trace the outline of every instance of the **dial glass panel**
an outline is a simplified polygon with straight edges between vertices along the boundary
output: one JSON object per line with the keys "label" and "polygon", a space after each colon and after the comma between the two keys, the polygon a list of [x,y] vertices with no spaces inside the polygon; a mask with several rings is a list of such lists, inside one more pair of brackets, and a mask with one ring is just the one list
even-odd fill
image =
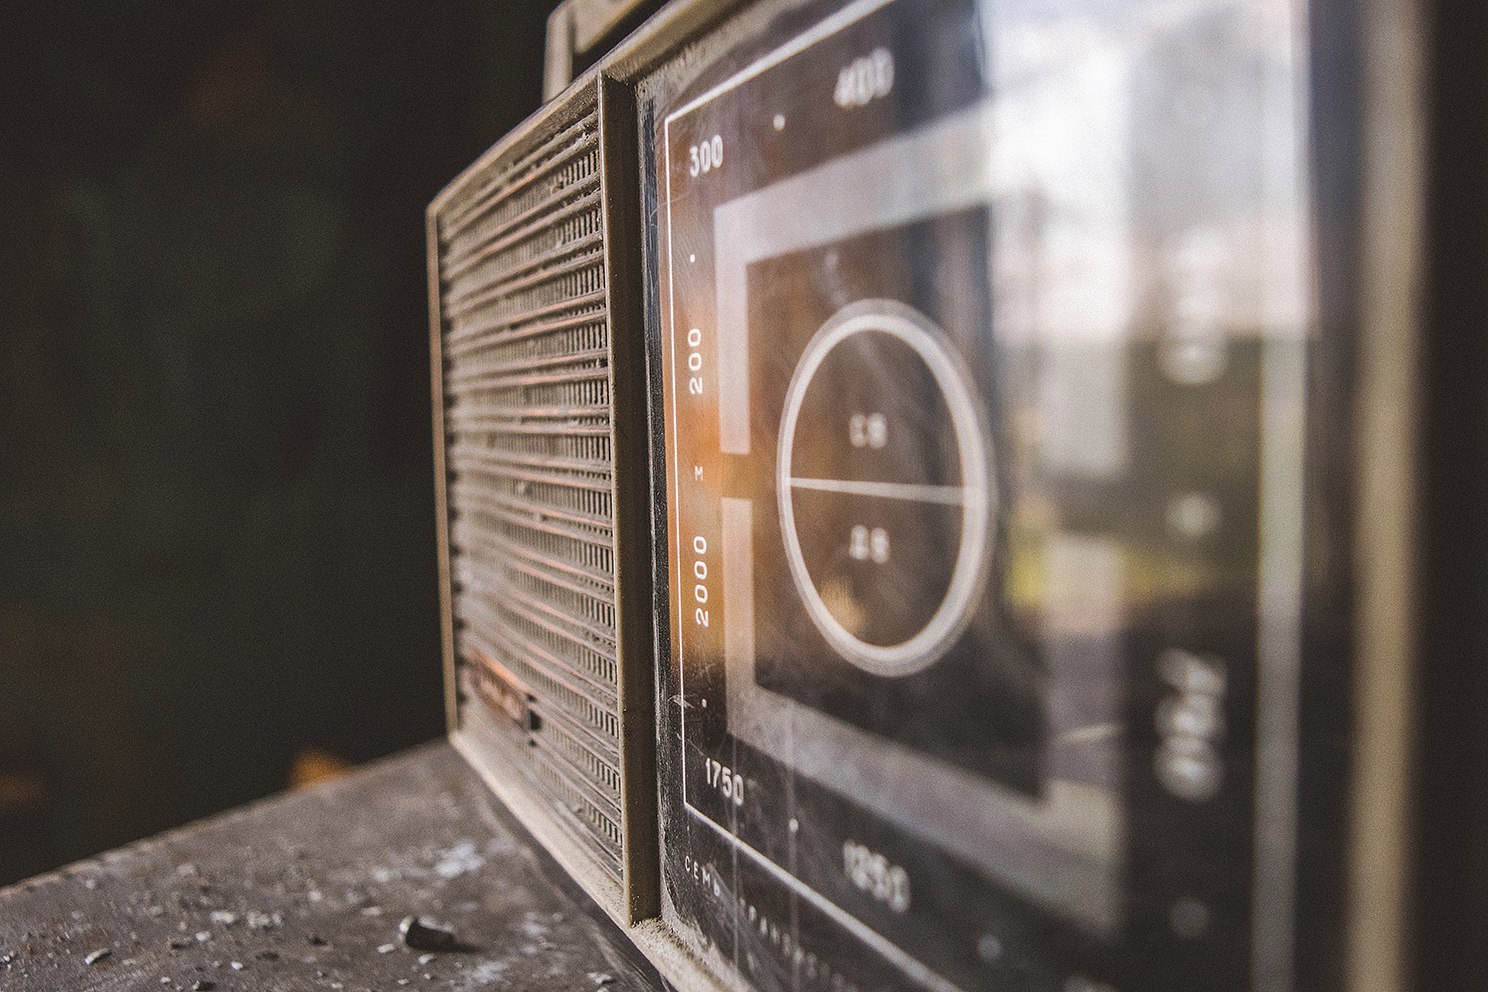
{"label": "dial glass panel", "polygon": [[[1253,923],[1289,917],[1295,741],[1256,730],[1296,720],[1285,687],[1296,682],[1306,218],[1298,143],[1296,34],[1285,4],[1116,0],[862,0],[748,10],[641,87],[642,124],[657,222],[652,254],[667,488],[667,639],[660,696],[664,917],[702,957],[760,989],[1119,990],[1262,987],[1290,967],[1289,929]],[[1264,559],[1271,598],[1257,597]]]}

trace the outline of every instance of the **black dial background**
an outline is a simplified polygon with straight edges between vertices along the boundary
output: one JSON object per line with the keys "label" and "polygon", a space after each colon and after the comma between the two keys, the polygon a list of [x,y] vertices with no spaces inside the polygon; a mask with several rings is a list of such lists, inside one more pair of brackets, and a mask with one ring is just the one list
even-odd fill
{"label": "black dial background", "polygon": [[[1042,674],[1026,625],[1036,618],[1011,616],[1002,598],[1001,523],[1010,512],[1011,487],[995,478],[962,481],[946,405],[928,370],[910,347],[878,335],[839,344],[844,373],[834,380],[830,360],[818,373],[821,388],[810,391],[796,430],[794,476],[977,486],[998,495],[989,545],[992,572],[966,631],[925,671],[903,676],[876,676],[842,658],[811,624],[787,570],[777,515],[758,513],[754,534],[757,678],[760,684],[883,736],[1033,794],[1038,793],[1044,724]],[[776,449],[786,387],[808,340],[844,305],[875,297],[911,303],[940,329],[945,342],[967,367],[988,424],[996,424],[995,335],[985,287],[990,211],[973,209],[754,263],[749,272],[753,451],[771,458]],[[869,640],[913,637],[941,603],[956,563],[961,535],[961,507],[797,489],[795,521],[806,562],[820,585],[833,573],[856,578]],[[883,527],[893,538],[894,556],[887,567],[843,561],[852,524]],[[893,442],[878,452],[857,452],[846,441],[849,416],[865,409],[885,412]],[[767,509],[776,506],[773,471],[751,476],[771,486],[746,493]]]}
{"label": "black dial background", "polygon": [[[690,405],[676,345],[687,326],[712,326],[712,209],[739,196],[970,105],[986,95],[984,25],[973,4],[948,0],[897,0],[664,127],[664,117],[841,6],[807,3],[774,17],[753,7],[641,87],[643,144],[653,169],[646,191],[658,219],[649,248],[657,375],[667,394],[657,442],[667,484],[666,652],[659,682],[666,920],[707,959],[726,962],[759,988],[915,989],[917,982],[765,866],[762,857],[963,989],[1063,990],[1071,980],[1109,983],[1120,991],[1250,988],[1254,690],[1261,331],[1240,326],[1226,375],[1210,385],[1177,387],[1164,373],[1157,345],[1173,315],[1149,260],[1176,231],[1248,213],[1261,195],[1256,116],[1263,69],[1238,8],[1221,7],[1166,36],[1143,39],[1129,127],[1131,213],[1128,238],[1141,286],[1124,359],[1132,449],[1124,471],[1098,482],[1043,470],[1021,434],[1041,356],[1034,350],[1001,345],[990,315],[989,236],[1005,218],[995,203],[756,262],[750,268],[750,333],[771,343],[751,349],[753,452],[747,459],[719,455],[715,402]],[[960,348],[982,394],[998,460],[997,548],[1028,526],[1119,541],[1132,561],[1158,561],[1208,576],[1202,588],[1170,588],[1139,569],[1122,628],[1099,639],[1122,656],[1123,921],[1117,934],[1100,938],[1003,889],[972,867],[877,817],[849,797],[804,777],[729,732],[720,629],[693,630],[683,577],[692,534],[716,547],[719,498],[750,498],[755,506],[756,650],[761,684],[883,737],[1037,796],[1044,713],[1079,700],[1042,698],[1039,617],[1016,606],[1000,563],[964,639],[930,670],[892,685],[841,661],[804,617],[780,555],[773,486],[774,433],[785,389],[805,341],[839,308],[865,298],[896,298],[926,313]],[[1155,713],[1166,692],[1155,659],[1174,642],[1227,661],[1222,793],[1202,804],[1176,799],[1155,778]],[[896,916],[843,881],[840,848],[848,836],[907,868],[916,885],[913,911]],[[893,45],[898,68],[893,96],[859,113],[838,113],[829,97],[838,67],[879,45]],[[1174,545],[1163,513],[1170,493],[1190,486],[1215,493],[1226,525],[1202,542]],[[1162,109],[1166,96],[1196,82],[1220,94],[1208,127],[1179,133]],[[729,151],[725,171],[705,184],[687,176],[685,148],[717,132]],[[749,801],[735,807],[709,790],[706,761],[719,761],[743,778]],[[1183,898],[1201,900],[1209,917],[1198,935],[1175,934],[1172,909]],[[1030,18],[1109,13],[1110,3],[1073,3]],[[770,122],[776,108],[788,109],[792,126],[779,133]],[[997,955],[985,955],[987,934],[997,935]]]}

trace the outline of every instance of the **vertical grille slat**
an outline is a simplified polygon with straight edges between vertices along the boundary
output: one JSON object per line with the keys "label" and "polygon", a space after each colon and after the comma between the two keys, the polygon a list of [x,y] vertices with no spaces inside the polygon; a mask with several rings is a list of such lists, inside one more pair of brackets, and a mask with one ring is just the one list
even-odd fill
{"label": "vertical grille slat", "polygon": [[498,208],[518,195],[528,186],[546,177],[588,149],[592,143],[585,137],[597,134],[595,115],[591,115],[559,131],[514,163],[493,167],[488,175],[475,180],[476,185],[454,198],[448,207],[443,229],[446,236],[455,236],[485,213]]}
{"label": "vertical grille slat", "polygon": [[535,690],[544,694],[534,706],[547,718],[564,719],[571,723],[578,735],[590,740],[590,749],[607,761],[613,760],[615,753],[596,727],[606,722],[613,702],[594,698],[575,687],[569,679],[559,676],[553,667],[545,663],[536,663],[517,640],[510,640],[500,649],[471,632],[468,640],[481,654],[497,660],[527,681]]}
{"label": "vertical grille slat", "polygon": [[485,510],[455,521],[456,526],[475,524],[502,541],[531,547],[535,551],[578,571],[606,575],[613,583],[613,557],[610,545],[602,541],[600,535],[550,523],[539,518],[522,516],[507,512]]}
{"label": "vertical grille slat", "polygon": [[[469,494],[468,501],[473,507],[483,506],[503,513],[520,515],[523,511],[540,513],[543,520],[553,520],[581,526],[603,528],[605,521],[604,511],[609,501],[597,502],[598,493],[592,493],[587,490],[550,486],[543,493],[569,494],[571,499],[565,500],[553,496],[533,495],[530,486],[527,494],[504,492],[500,490],[475,489],[462,482],[457,487],[460,492]],[[595,508],[565,506],[564,503],[586,503],[585,496],[596,498]]]}
{"label": "vertical grille slat", "polygon": [[[603,254],[599,250],[602,240],[597,232],[574,241],[561,243],[549,251],[505,272],[504,277],[507,281],[502,287],[508,291],[527,287],[523,280],[539,278],[546,273],[559,271],[557,267],[560,263],[576,266],[601,260]],[[462,304],[473,295],[474,290],[468,290],[458,296],[452,295],[452,303]],[[484,259],[477,258],[469,260],[471,266],[480,264]],[[470,267],[462,264],[459,268],[464,269]],[[467,281],[477,283],[473,277]],[[458,280],[452,285],[462,285]]]}
{"label": "vertical grille slat", "polygon": [[475,599],[486,602],[508,615],[522,618],[572,651],[595,652],[612,659],[616,645],[605,635],[602,626],[570,615],[568,610],[534,595],[512,576],[492,576],[490,566],[462,569],[459,578]]}
{"label": "vertical grille slat", "polygon": [[[575,736],[588,739],[596,760],[608,765],[615,756],[597,740],[590,726],[589,708],[598,704],[586,704],[581,697],[571,692],[545,668],[536,667],[525,661],[519,653],[509,649],[505,651],[488,650],[485,656],[494,658],[520,676],[531,679],[529,683],[535,693],[542,693],[542,698],[534,707],[545,722],[557,721],[567,723],[575,732]],[[491,647],[472,637],[470,643],[478,647]],[[530,739],[523,749],[531,746]]]}
{"label": "vertical grille slat", "polygon": [[534,567],[556,576],[565,577],[593,588],[613,601],[614,585],[612,577],[596,570],[575,565],[529,543],[516,542],[498,533],[471,527],[466,520],[455,523],[452,542],[456,545],[476,545],[476,552],[524,559]]}
{"label": "vertical grille slat", "polygon": [[450,342],[446,356],[453,359],[483,348],[546,334],[552,331],[569,329],[589,324],[602,323],[608,315],[603,310],[586,312],[553,321],[535,323],[484,338],[478,337],[468,338],[461,342]]}
{"label": "vertical grille slat", "polygon": [[608,607],[613,604],[614,590],[612,585],[595,581],[573,570],[563,568],[549,558],[529,554],[528,549],[506,542],[501,542],[467,529],[457,529],[454,546],[462,552],[468,550],[472,556],[511,556],[508,567],[533,580],[558,587],[575,596],[587,597],[597,604]]}
{"label": "vertical grille slat", "polygon": [[466,177],[442,205],[431,230],[437,241],[446,508],[455,657],[470,670],[476,690],[464,705],[488,707],[500,726],[515,727],[496,687],[508,678],[520,680],[532,714],[531,726],[503,737],[535,793],[546,797],[565,830],[618,881],[624,873],[615,538],[613,389],[597,110],[592,110],[524,148],[492,158]]}
{"label": "vertical grille slat", "polygon": [[[455,265],[474,265],[486,262],[515,246],[537,239],[553,230],[552,223],[573,218],[578,219],[586,237],[596,232],[582,223],[598,207],[599,195],[596,178],[577,190],[564,190],[547,201],[537,203],[521,214],[482,232],[482,239],[461,252],[451,252],[452,262],[451,276],[456,275]],[[538,250],[549,254],[570,247],[577,242],[560,240],[550,248],[547,239]],[[525,262],[512,267],[495,269],[508,278],[525,269]],[[578,199],[567,199],[577,193]],[[550,210],[552,216],[541,216]]]}
{"label": "vertical grille slat", "polygon": [[[461,442],[451,447],[451,465],[457,473],[463,469],[475,472],[492,469],[519,475],[522,468],[537,473],[547,472],[552,479],[561,478],[551,473],[571,473],[566,484],[577,486],[607,487],[609,482],[607,446],[590,444],[594,439],[585,437],[556,439],[561,443],[550,444],[548,438],[537,436],[532,438],[510,437],[498,431],[484,435],[485,442]],[[597,455],[574,454],[570,451],[598,447],[601,453]]]}
{"label": "vertical grille slat", "polygon": [[519,373],[576,363],[591,365],[598,373],[607,357],[607,351],[599,348],[589,348],[566,354],[543,354],[502,362],[469,362],[457,374],[452,372],[449,379],[452,389],[458,393],[461,386],[500,386],[514,372]]}
{"label": "vertical grille slat", "polygon": [[[447,340],[452,343],[470,342],[472,348],[481,335],[494,335],[504,331],[517,331],[522,325],[540,320],[546,317],[582,307],[602,307],[605,297],[603,290],[596,290],[572,298],[532,305],[525,309],[490,316],[480,321],[465,321],[453,324]],[[581,314],[594,322],[603,321],[607,314],[601,309],[590,309]]]}

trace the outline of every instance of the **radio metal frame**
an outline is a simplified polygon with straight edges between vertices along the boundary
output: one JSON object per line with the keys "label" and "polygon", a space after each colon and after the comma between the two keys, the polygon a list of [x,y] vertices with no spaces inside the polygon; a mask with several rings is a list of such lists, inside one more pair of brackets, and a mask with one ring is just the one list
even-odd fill
{"label": "radio metal frame", "polygon": [[[653,545],[656,514],[664,514],[664,478],[653,478],[661,427],[645,322],[639,131],[634,88],[651,72],[711,28],[729,34],[725,16],[766,0],[672,0],[574,79],[573,65],[646,7],[646,0],[563,0],[549,20],[543,107],[485,152],[430,203],[427,212],[431,366],[438,572],[448,737],[505,803],[672,983],[684,988],[722,992],[730,987],[688,949],[660,918],[654,647],[667,603]],[[598,104],[615,441],[616,578],[619,618],[624,822],[627,840],[624,893],[615,892],[547,811],[500,773],[501,758],[471,722],[462,723],[455,655],[446,471],[438,211],[471,174],[547,135]],[[1365,56],[1360,85],[1357,210],[1357,317],[1352,321],[1351,402],[1343,402],[1354,439],[1346,476],[1352,514],[1349,592],[1351,767],[1346,815],[1344,985],[1351,992],[1404,992],[1411,987],[1412,831],[1420,608],[1419,434],[1426,125],[1425,18],[1420,1],[1369,0],[1356,10],[1357,51]],[[1297,1],[1305,51],[1315,4]],[[1316,163],[1315,124],[1306,113],[1309,163]]]}

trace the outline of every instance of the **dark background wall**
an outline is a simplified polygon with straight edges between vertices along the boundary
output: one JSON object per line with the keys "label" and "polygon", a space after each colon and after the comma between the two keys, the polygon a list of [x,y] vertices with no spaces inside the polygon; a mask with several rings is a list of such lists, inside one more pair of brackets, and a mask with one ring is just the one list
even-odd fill
{"label": "dark background wall", "polygon": [[545,2],[329,3],[321,0],[118,0],[104,4],[8,4],[0,15],[0,884],[285,787],[297,759],[318,752],[359,762],[441,733],[422,208],[441,186],[538,104]]}

